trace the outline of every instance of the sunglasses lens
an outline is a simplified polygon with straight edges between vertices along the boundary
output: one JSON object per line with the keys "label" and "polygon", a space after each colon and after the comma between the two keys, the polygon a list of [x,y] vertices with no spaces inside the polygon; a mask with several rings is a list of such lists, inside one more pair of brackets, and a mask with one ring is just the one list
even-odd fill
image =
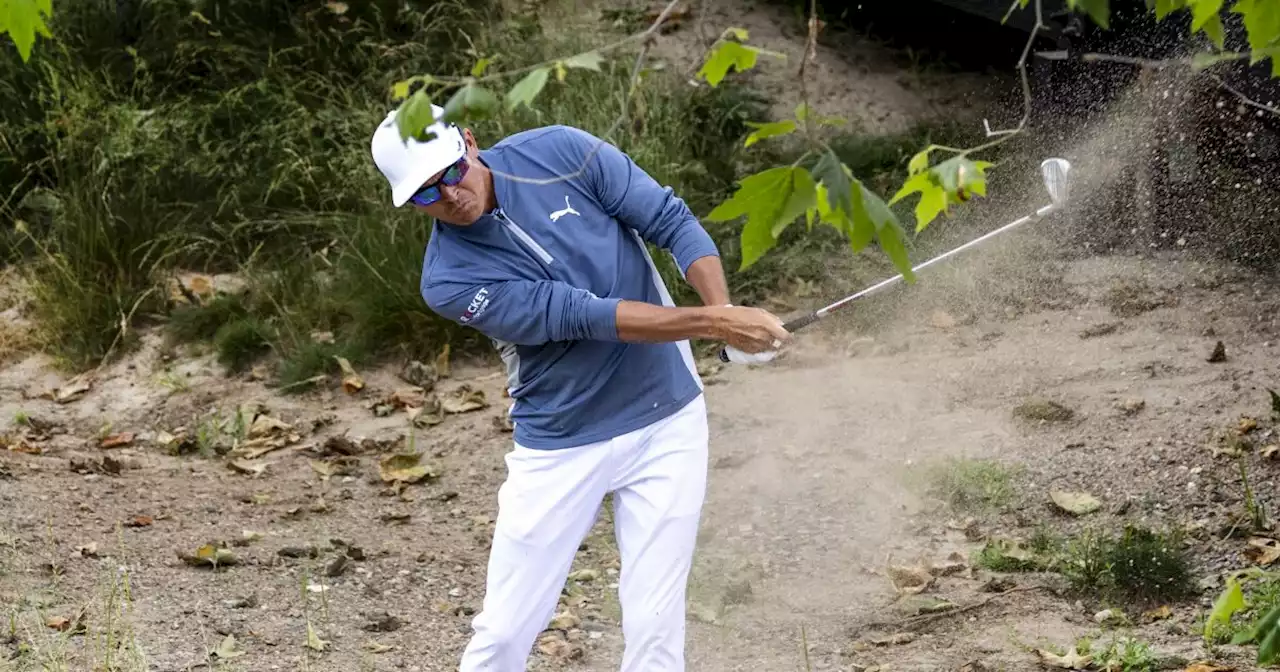
{"label": "sunglasses lens", "polygon": [[459,183],[466,173],[466,166],[465,162],[459,162],[449,167],[441,178],[441,182],[448,186],[453,186]]}
{"label": "sunglasses lens", "polygon": [[418,192],[411,197],[411,201],[421,206],[428,206],[439,200],[441,195],[437,186],[433,185]]}

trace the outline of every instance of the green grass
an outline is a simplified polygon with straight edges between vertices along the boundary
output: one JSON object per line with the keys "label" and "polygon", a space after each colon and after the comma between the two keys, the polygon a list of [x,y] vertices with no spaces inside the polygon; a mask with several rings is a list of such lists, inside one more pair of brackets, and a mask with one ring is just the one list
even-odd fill
{"label": "green grass", "polygon": [[985,512],[997,510],[1007,506],[1013,501],[1015,493],[1013,482],[1015,471],[1011,468],[991,460],[951,458],[926,469],[927,492],[958,511],[969,512]]}
{"label": "green grass", "polygon": [[[419,294],[419,275],[430,222],[416,212],[390,208],[386,185],[368,157],[368,137],[390,107],[389,85],[410,74],[465,74],[476,55],[499,55],[494,71],[571,54],[616,38],[603,21],[600,30],[545,35],[528,16],[504,16],[496,3],[428,0],[409,5],[383,0],[350,3],[344,15],[238,0],[227,0],[216,14],[196,16],[162,3],[139,4],[124,18],[104,4],[76,5],[58,13],[54,41],[23,65],[9,49],[0,54],[0,93],[6,96],[0,128],[0,176],[12,191],[0,195],[0,219],[23,225],[2,227],[0,247],[30,286],[38,341],[70,369],[88,369],[135,346],[139,329],[162,323],[172,341],[209,341],[230,373],[240,372],[266,358],[277,358],[279,383],[290,385],[333,370],[335,354],[361,365],[387,355],[427,358],[448,343],[455,353],[488,349],[486,339],[432,315]],[[694,87],[671,69],[645,72],[644,85],[627,105],[629,120],[607,137],[702,215],[733,192],[737,178],[791,157],[786,142],[743,147],[749,121],[765,121],[770,102],[732,76],[718,87]],[[735,303],[757,303],[783,284],[798,280],[820,283],[846,276],[847,242],[826,226],[811,234],[792,226],[771,255],[740,272],[739,222],[705,224],[721,249]],[[531,110],[500,114],[473,127],[482,147],[520,129],[565,122],[604,136],[622,111],[632,63],[627,53],[594,71],[573,71],[566,85],[552,80]],[[951,127],[922,127],[888,138],[853,132],[831,142],[857,176],[882,189],[904,175],[908,156],[930,141],[955,141]],[[239,274],[249,285],[244,296],[219,298],[204,306],[172,305],[165,283],[174,270]],[[678,303],[699,301],[666,254],[651,250]],[[313,334],[332,333],[333,344],[316,343]]]}

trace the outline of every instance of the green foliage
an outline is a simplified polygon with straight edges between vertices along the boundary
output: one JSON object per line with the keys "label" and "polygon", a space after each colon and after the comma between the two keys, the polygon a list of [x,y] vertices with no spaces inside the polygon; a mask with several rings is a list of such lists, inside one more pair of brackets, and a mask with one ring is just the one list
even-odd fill
{"label": "green foliage", "polygon": [[723,32],[720,38],[711,48],[696,76],[714,87],[719,85],[730,71],[744,72],[756,66],[759,54],[764,53],[783,60],[786,55],[743,44],[749,37],[749,33],[746,29],[730,27]]}
{"label": "green foliage", "polygon": [[52,15],[52,0],[4,0],[0,5],[0,35],[7,33],[14,43],[24,62],[29,60],[36,36],[52,37],[44,20]]}
{"label": "green foliage", "polygon": [[254,318],[238,318],[225,322],[216,331],[213,337],[219,363],[233,372],[240,372],[245,370],[259,357],[269,350],[270,330],[262,322]]}
{"label": "green foliage", "polygon": [[1217,644],[1229,641],[1233,645],[1254,644],[1258,646],[1256,661],[1261,666],[1280,664],[1280,576],[1254,568],[1229,576],[1223,590],[1216,599],[1203,627],[1203,635],[1206,642]]}
{"label": "green foliage", "polygon": [[959,511],[970,512],[983,512],[997,510],[1007,506],[1013,501],[1015,492],[1013,483],[1014,472],[1008,467],[992,460],[951,458],[927,469],[927,493]]}
{"label": "green foliage", "polygon": [[1118,536],[1107,535],[1093,530],[1085,531],[1067,543],[1061,568],[1062,572],[1077,590],[1100,592],[1105,595],[1135,600],[1155,600],[1176,599],[1187,596],[1192,588],[1190,561],[1181,545],[1180,535],[1173,533],[1162,533],[1130,525]]}

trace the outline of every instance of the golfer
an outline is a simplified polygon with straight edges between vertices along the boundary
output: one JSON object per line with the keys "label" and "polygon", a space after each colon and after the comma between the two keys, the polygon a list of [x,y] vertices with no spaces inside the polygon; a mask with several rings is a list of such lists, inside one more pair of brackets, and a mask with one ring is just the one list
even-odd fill
{"label": "golfer", "polygon": [[[537,637],[550,622],[579,545],[593,524],[606,494],[612,493],[621,568],[619,590],[625,647],[622,671],[684,671],[686,587],[705,490],[708,455],[708,428],[705,402],[688,339],[721,340],[747,353],[772,352],[789,339],[780,319],[760,309],[732,306],[715,244],[680,198],[660,185],[617,148],[573,127],[551,126],[517,133],[481,151],[471,131],[438,121],[443,111],[436,106],[432,140],[401,142],[392,111],[372,136],[372,157],[391,188],[393,206],[411,204],[435,220],[425,254],[420,290],[431,311],[487,335],[504,359],[513,406],[514,446],[506,455],[507,478],[500,488],[484,601],[461,659],[461,671],[522,672]],[[645,246],[645,240],[670,252],[704,306],[676,308]]]}

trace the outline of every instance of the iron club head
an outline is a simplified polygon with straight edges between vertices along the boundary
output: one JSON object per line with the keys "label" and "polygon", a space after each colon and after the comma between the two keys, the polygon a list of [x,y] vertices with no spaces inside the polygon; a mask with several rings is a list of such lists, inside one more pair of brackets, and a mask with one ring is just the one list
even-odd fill
{"label": "iron club head", "polygon": [[1056,206],[1060,206],[1065,203],[1069,195],[1069,173],[1072,165],[1066,160],[1061,158],[1051,158],[1043,161],[1041,167],[1044,183],[1052,202]]}

